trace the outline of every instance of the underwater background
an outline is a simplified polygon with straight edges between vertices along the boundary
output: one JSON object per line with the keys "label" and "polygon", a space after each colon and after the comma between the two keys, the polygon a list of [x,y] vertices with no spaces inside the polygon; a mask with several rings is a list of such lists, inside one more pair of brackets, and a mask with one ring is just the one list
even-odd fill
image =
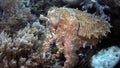
{"label": "underwater background", "polygon": [[0,0],[0,68],[120,68],[120,1],[118,0]]}

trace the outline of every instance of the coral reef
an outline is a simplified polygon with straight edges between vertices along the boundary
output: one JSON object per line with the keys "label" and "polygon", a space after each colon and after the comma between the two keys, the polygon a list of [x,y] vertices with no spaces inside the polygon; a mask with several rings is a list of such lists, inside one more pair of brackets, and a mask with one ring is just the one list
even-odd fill
{"label": "coral reef", "polygon": [[88,0],[81,2],[82,10],[90,11],[88,10],[94,8],[96,9],[94,13],[98,16],[102,17],[102,18],[107,20],[110,21],[110,18],[107,14],[106,15],[104,10],[107,9],[109,9],[109,6],[105,5],[101,5],[98,1],[99,0]]}
{"label": "coral reef", "polygon": [[[102,17],[102,18],[107,20],[110,21],[110,17],[104,12],[105,9],[109,9],[109,6],[101,4],[100,4],[98,0],[62,0],[67,3],[69,4],[66,6],[71,6],[76,5],[82,8],[79,8],[84,11],[91,12],[92,11],[92,13],[93,13],[98,16]],[[90,11],[90,10],[91,10],[91,11]]]}
{"label": "coral reef", "polygon": [[[120,0],[98,0],[100,4],[107,5],[109,6],[109,10],[105,13],[110,14],[111,20],[110,22],[113,28],[111,29],[111,33],[109,37],[106,41],[107,42],[103,41],[106,43],[108,44],[105,44],[107,46],[108,45],[109,48],[109,45],[118,45],[119,47],[120,41],[120,22],[119,24],[120,20],[120,12],[119,14],[120,10]],[[114,10],[113,11],[113,9],[114,9]],[[110,43],[108,43],[108,42],[109,42]]]}
{"label": "coral reef", "polygon": [[[98,65],[109,67],[120,68],[119,55],[120,37],[120,5],[120,1],[118,0],[0,0],[0,68],[63,68],[97,68]],[[113,59],[117,62],[111,61],[110,62],[112,63],[108,63],[108,61]],[[39,14],[43,14],[40,17],[41,20],[38,20]],[[112,26],[111,30],[110,28],[110,23]],[[57,7],[61,7],[62,8],[57,8]]]}
{"label": "coral reef", "polygon": [[48,11],[50,7],[54,6],[61,7],[65,4],[62,0],[32,0],[30,1],[31,5],[30,3],[31,11],[31,12],[37,16],[38,18],[39,16],[39,14],[47,15],[47,11]]}
{"label": "coral reef", "polygon": [[[12,32],[13,34],[16,30],[20,30],[18,29],[25,27],[27,24],[28,21],[29,23],[34,21],[35,20],[35,16],[31,14],[30,10],[31,12],[31,9],[29,8],[24,7],[24,4],[20,1],[22,0],[0,0],[0,6],[1,10],[0,13],[0,33],[3,29],[5,32],[10,32],[8,33]],[[14,31],[12,31],[13,29]]]}
{"label": "coral reef", "polygon": [[91,61],[91,66],[94,68],[114,68],[114,67],[118,62],[120,59],[120,48],[116,46],[114,46],[104,49],[100,50],[97,54],[92,56]]}
{"label": "coral reef", "polygon": [[65,56],[66,60],[64,63],[64,68],[69,68],[73,67],[78,63],[78,59],[79,59],[76,53],[77,49],[78,51],[80,47],[84,47],[87,46],[87,45],[92,47],[92,46],[97,44],[104,36],[107,36],[107,33],[111,31],[110,30],[111,25],[105,20],[101,18],[94,15],[88,14],[90,13],[83,12],[77,9],[74,9],[62,7],[62,8],[53,7],[49,9],[47,17],[40,16],[40,19],[44,20],[43,19],[48,21],[49,22],[48,24],[51,34],[55,34],[53,36],[54,39],[53,42],[56,42],[56,45],[58,49],[57,56],[59,56],[59,53],[64,53],[64,58]]}
{"label": "coral reef", "polygon": [[1,32],[0,37],[0,68],[31,68],[29,67],[35,68],[39,68],[41,67],[43,62],[42,57],[42,44],[44,40],[45,36],[44,33],[44,29],[43,31],[44,27],[38,22],[35,22],[31,25],[28,23],[26,27],[16,32],[18,33],[13,35],[15,36],[13,37],[9,37],[9,35],[4,32],[5,31]]}
{"label": "coral reef", "polygon": [[110,7],[114,7],[119,6],[120,8],[120,0],[98,0],[100,3],[109,5]]}

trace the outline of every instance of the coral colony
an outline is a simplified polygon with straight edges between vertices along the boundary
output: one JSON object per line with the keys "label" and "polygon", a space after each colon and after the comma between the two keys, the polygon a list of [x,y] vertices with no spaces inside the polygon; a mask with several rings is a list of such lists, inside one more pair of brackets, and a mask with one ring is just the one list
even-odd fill
{"label": "coral colony", "polygon": [[34,22],[31,26],[33,27],[30,27],[30,23],[29,25],[28,23],[26,27],[22,29],[17,32],[17,35],[12,38],[4,32],[3,31],[0,35],[0,60],[2,60],[0,64],[0,68],[16,68],[18,67],[23,68],[27,68],[32,67],[36,68],[40,65],[40,61],[42,61],[41,57],[40,56],[39,51],[40,51],[42,50],[38,48],[40,48],[43,46],[39,46],[42,44],[42,40],[40,40],[42,37],[41,38],[39,37],[40,33],[43,33],[42,26],[38,23],[40,22]]}
{"label": "coral colony", "polygon": [[[116,46],[113,46],[106,49],[103,49],[98,52],[98,54],[97,54],[93,56],[92,55],[91,63],[92,67],[95,68],[114,68],[114,67],[117,63],[118,61],[119,63],[120,57],[120,48]],[[102,59],[102,60],[101,61],[101,59]]]}
{"label": "coral colony", "polygon": [[[119,24],[119,20],[117,17],[118,21],[114,21],[117,19],[111,17],[111,21],[110,18],[104,11],[104,9],[109,8],[106,4],[104,6],[99,3],[98,0],[0,0],[0,68],[90,68],[90,67],[95,68],[112,68],[119,62],[120,58],[120,48],[116,46],[109,47],[105,49],[104,49],[100,46],[93,48],[92,47],[96,45],[106,45],[102,42],[110,37],[111,39],[111,36],[107,36],[109,32],[111,34],[112,32],[117,30],[119,34],[119,25],[117,27],[113,27],[113,31],[109,29],[113,26],[114,23],[111,23],[112,25],[107,21],[114,22]],[[86,56],[82,58],[83,59],[88,63],[89,67],[82,67],[81,62],[82,64],[81,57],[82,56]],[[85,55],[89,53],[83,53],[83,49],[87,52],[89,49],[90,51],[91,56]],[[93,8],[97,9],[93,12],[89,13],[89,9]],[[66,6],[68,4],[72,6],[75,5],[74,7]],[[76,4],[80,6],[81,7],[76,8]],[[116,4],[118,0],[114,0]],[[115,12],[114,10],[113,15],[115,14],[116,10]],[[67,3],[63,5],[62,6],[63,3]],[[91,51],[95,51],[96,52],[91,52]],[[112,15],[112,11],[110,11],[111,13]],[[56,4],[59,3],[59,5]],[[118,5],[117,3],[116,6]],[[117,10],[119,9],[114,9]],[[109,44],[112,45],[114,44]]]}
{"label": "coral colony", "polygon": [[90,9],[94,7],[96,10],[95,14],[98,16],[102,17],[102,18],[107,20],[110,21],[110,17],[104,13],[104,9],[108,9],[110,8],[106,5],[102,5],[98,3],[98,0],[62,0],[67,3],[69,4],[67,5],[77,5],[82,6],[82,10],[84,11],[88,11]]}

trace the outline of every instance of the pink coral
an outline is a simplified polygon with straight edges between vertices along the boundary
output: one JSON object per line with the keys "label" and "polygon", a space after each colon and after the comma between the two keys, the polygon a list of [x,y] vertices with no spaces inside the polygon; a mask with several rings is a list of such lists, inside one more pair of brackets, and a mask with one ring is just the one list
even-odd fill
{"label": "pink coral", "polygon": [[49,28],[52,33],[56,35],[56,39],[55,37],[57,48],[59,49],[57,53],[59,55],[60,52],[64,53],[64,55],[66,59],[65,63],[64,64],[64,68],[69,68],[73,67],[77,64],[79,59],[76,53],[76,52],[80,47],[84,46],[89,45],[91,46],[96,44],[100,41],[103,36],[106,36],[106,33],[110,32],[110,29],[111,25],[106,21],[101,18],[95,16],[81,11],[76,9],[72,9],[63,7],[62,8],[52,7],[48,12],[48,18],[42,17],[39,18],[42,19],[47,19],[49,23],[47,24],[49,24]]}

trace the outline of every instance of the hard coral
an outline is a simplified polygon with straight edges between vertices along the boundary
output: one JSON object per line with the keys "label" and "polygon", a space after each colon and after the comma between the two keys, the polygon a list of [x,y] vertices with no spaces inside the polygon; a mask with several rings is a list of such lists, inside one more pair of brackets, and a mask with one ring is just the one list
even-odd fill
{"label": "hard coral", "polygon": [[[110,21],[110,16],[104,12],[106,11],[104,10],[108,10],[109,8],[109,6],[100,4],[98,0],[62,0],[67,3],[69,3],[65,6],[69,7],[73,7],[74,5],[74,9],[77,5],[77,8],[81,9],[81,10],[86,11],[90,13],[94,13],[94,14],[103,18],[109,21]],[[76,6],[75,7],[75,5],[76,5]],[[80,7],[81,7],[82,8],[80,8]]]}
{"label": "hard coral", "polygon": [[42,37],[44,37],[44,33],[42,29],[43,26],[42,25],[41,26],[39,22],[35,22],[31,25],[29,24],[24,28],[18,31],[16,35],[13,37],[9,37],[9,35],[4,32],[0,33],[0,68],[32,68],[30,67],[35,68],[39,68],[41,65],[43,60],[40,58],[42,58],[41,54],[42,50],[41,52],[42,48],[40,47],[42,47],[42,43],[43,41]]}
{"label": "hard coral", "polygon": [[[63,7],[62,8],[52,7],[48,12],[48,18],[46,18],[48,21],[50,31],[56,35],[57,37],[55,38],[57,47],[58,47],[59,51],[57,53],[63,52],[65,56],[66,60],[64,64],[64,68],[69,68],[73,67],[77,64],[79,59],[76,53],[76,52],[80,47],[84,46],[89,45],[91,46],[97,44],[100,40],[101,42],[101,40],[104,35],[105,37],[107,33],[111,31],[110,30],[111,25],[106,21],[101,18],[98,17],[76,9],[67,8]],[[43,20],[43,17],[39,17],[42,18]]]}
{"label": "hard coral", "polygon": [[[93,55],[91,59],[91,66],[94,68],[117,68],[119,67],[115,67],[120,60],[120,48],[116,46],[114,46],[104,49],[100,50],[97,54]],[[102,59],[102,60],[101,61],[101,59]]]}
{"label": "hard coral", "polygon": [[5,30],[5,32],[11,33],[9,32],[13,33],[21,28],[25,27],[27,23],[27,22],[31,22],[30,23],[34,21],[35,20],[35,16],[31,14],[30,10],[31,9],[23,6],[24,5],[21,0],[0,0],[0,11],[1,9],[0,14],[0,32],[3,30]]}

